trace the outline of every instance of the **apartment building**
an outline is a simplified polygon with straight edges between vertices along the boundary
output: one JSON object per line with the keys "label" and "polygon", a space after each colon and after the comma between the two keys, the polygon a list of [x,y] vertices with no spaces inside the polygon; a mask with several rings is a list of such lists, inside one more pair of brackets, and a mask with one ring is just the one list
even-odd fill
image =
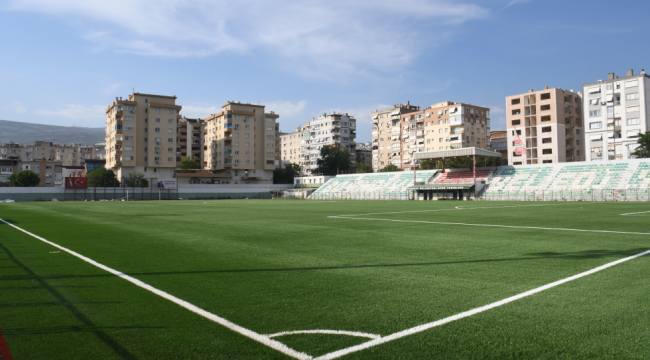
{"label": "apartment building", "polygon": [[625,160],[634,157],[630,154],[636,150],[639,134],[646,132],[650,129],[650,95],[649,91],[650,77],[643,71],[635,76],[633,70],[627,70],[626,77],[620,78],[611,72],[606,80],[601,80],[583,85],[584,96],[583,101],[585,112],[585,136],[588,160],[597,161]]}
{"label": "apartment building", "polygon": [[401,167],[401,115],[409,114],[419,110],[419,106],[410,105],[410,101],[405,104],[396,104],[391,108],[380,110],[376,110],[372,112],[372,134],[373,170],[376,172],[386,166],[392,164]]}
{"label": "apartment building", "polygon": [[354,167],[356,156],[356,119],[348,114],[331,113],[333,114],[324,114],[309,122],[309,125],[305,125],[305,129],[309,135],[309,148],[306,152],[309,157],[305,165],[305,174],[312,174],[317,170],[320,157],[320,152],[323,146],[333,146],[342,149],[347,149],[350,153],[350,166]]}
{"label": "apartment building", "polygon": [[356,143],[356,165],[362,163],[372,165],[372,143],[371,142],[367,143]]}
{"label": "apartment building", "polygon": [[229,102],[222,106],[222,111],[206,118],[204,141],[206,147],[204,151],[204,168],[218,174],[230,174],[234,183],[245,182],[272,182],[273,171],[281,162],[280,151],[279,125],[277,121],[279,115],[273,112],[265,113],[265,106],[236,102]]}
{"label": "apartment building", "polygon": [[11,143],[6,143],[0,146],[0,159],[15,159],[22,160],[24,153],[24,146],[16,143],[10,142]]}
{"label": "apartment building", "polygon": [[177,128],[182,106],[176,104],[176,96],[168,96],[137,93],[129,95],[128,100],[124,100],[120,97],[110,104],[106,110],[106,168],[114,170],[119,179],[135,171],[142,173],[149,178],[159,178],[172,177],[177,163]]}
{"label": "apartment building", "polygon": [[6,182],[11,175],[20,171],[20,160],[16,157],[11,157],[7,158],[0,158],[0,182]]}
{"label": "apartment building", "polygon": [[63,182],[62,169],[63,165],[63,161],[50,161],[41,159],[41,160],[20,161],[20,171],[25,170],[29,170],[39,175],[40,181],[39,187],[49,187],[62,186]]}
{"label": "apartment building", "polygon": [[105,154],[106,154],[105,150],[106,144],[105,142],[96,142],[92,147],[92,159],[96,159],[94,160],[101,159],[105,159]]}
{"label": "apartment building", "polygon": [[[551,163],[583,161],[585,158],[583,113],[582,108],[582,92],[575,93],[571,90],[544,87],[544,89],[537,91],[531,90],[527,93],[506,97],[506,116],[508,132],[508,163],[514,165]],[[518,136],[525,148],[515,152],[515,141]]]}
{"label": "apartment building", "polygon": [[401,136],[402,168],[407,171],[413,168],[413,154],[417,152],[443,150],[470,147],[489,149],[490,140],[489,136],[490,130],[490,119],[489,108],[449,101],[444,101],[414,112],[401,115]]}
{"label": "apartment building", "polygon": [[301,172],[305,170],[306,160],[304,155],[308,155],[307,149],[309,148],[308,139],[308,133],[306,132],[304,127],[298,127],[295,132],[282,134],[280,136],[281,155],[282,167],[292,163],[298,164],[301,168]]}
{"label": "apartment building", "polygon": [[177,134],[178,141],[176,149],[176,158],[177,166],[181,165],[182,158],[188,157],[198,162],[204,169],[204,150],[205,146],[204,142],[205,134],[205,121],[199,118],[193,119],[183,117],[178,121]]}
{"label": "apartment building", "polygon": [[508,140],[507,131],[490,131],[490,149],[499,152],[502,156],[501,161],[501,165],[508,165]]}

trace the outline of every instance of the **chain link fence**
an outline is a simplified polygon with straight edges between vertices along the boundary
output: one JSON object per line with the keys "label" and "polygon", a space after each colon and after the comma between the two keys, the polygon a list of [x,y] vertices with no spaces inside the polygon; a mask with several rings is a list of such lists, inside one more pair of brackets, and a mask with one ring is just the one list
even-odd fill
{"label": "chain link fence", "polygon": [[486,191],[479,199],[485,201],[650,201],[650,188],[599,189],[581,189],[561,188],[559,189],[549,189],[539,190],[535,189]]}
{"label": "chain link fence", "polygon": [[66,188],[64,194],[64,201],[129,201],[152,200],[178,200],[178,189],[166,189],[154,178],[131,179],[127,178],[118,179],[113,177],[88,177],[88,187],[80,189]]}
{"label": "chain link fence", "polygon": [[414,195],[412,191],[384,192],[345,192],[323,193],[315,193],[308,197],[313,200],[414,200]]}

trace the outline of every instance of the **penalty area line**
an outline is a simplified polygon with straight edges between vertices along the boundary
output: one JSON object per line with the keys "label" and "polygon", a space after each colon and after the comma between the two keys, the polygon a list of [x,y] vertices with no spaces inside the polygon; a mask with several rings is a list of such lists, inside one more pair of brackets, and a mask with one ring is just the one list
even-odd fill
{"label": "penalty area line", "polygon": [[395,333],[354,346],[340,350],[315,358],[315,360],[328,360],[338,358],[345,355],[362,350],[417,333],[480,313],[509,303],[538,293],[544,291],[571,281],[576,280],[630,260],[650,254],[650,250],[603,265],[567,278],[521,293],[487,305],[473,309],[426,324],[421,325]]}
{"label": "penalty area line", "polygon": [[231,330],[287,355],[297,359],[312,359],[312,356],[295,350],[279,342],[268,337],[238,325],[226,319],[202,309],[188,302],[183,300],[114,269],[106,266],[76,252],[59,245],[27,231],[0,218],[0,221],[16,229],[41,241],[68,253],[86,262],[123,279],[137,286],[155,294],[205,318],[217,323]]}

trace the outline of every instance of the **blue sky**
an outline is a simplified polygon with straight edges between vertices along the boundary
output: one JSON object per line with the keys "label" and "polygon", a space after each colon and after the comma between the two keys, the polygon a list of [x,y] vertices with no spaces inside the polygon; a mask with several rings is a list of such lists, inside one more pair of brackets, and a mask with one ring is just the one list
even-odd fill
{"label": "blue sky", "polygon": [[650,11],[650,1],[487,0],[479,1],[409,0],[393,1],[315,0],[311,1],[201,0],[171,0],[151,1],[129,0],[96,1],[78,0],[3,0],[0,4],[0,119],[48,124],[104,127],[104,109],[117,96],[127,97],[134,87],[137,92],[176,95],[187,117],[205,117],[230,100],[263,104],[280,115],[281,130],[287,132],[324,112],[338,111],[352,113],[358,120],[358,141],[370,141],[370,111],[404,101],[424,107],[445,100],[464,102],[492,108],[492,130],[504,128],[505,97],[545,86],[581,90],[582,84],[606,78],[608,71],[623,75],[626,69],[650,68],[647,40],[650,25],[642,17]]}

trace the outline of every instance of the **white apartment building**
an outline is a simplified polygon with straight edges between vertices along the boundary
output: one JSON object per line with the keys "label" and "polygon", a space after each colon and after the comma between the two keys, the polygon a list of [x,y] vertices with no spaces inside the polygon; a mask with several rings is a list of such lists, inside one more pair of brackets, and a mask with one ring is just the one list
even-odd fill
{"label": "white apartment building", "polygon": [[627,70],[626,76],[622,78],[617,77],[614,73],[610,73],[607,80],[601,80],[583,85],[583,103],[585,123],[585,135],[587,159],[593,161],[602,161],[625,160],[631,158],[631,153],[636,149],[639,133],[647,132],[649,128],[650,77],[643,70],[639,75],[634,75],[633,70]]}
{"label": "white apartment building", "polygon": [[323,146],[333,146],[342,149],[348,149],[350,153],[350,166],[354,168],[356,156],[356,145],[355,141],[356,135],[356,119],[348,114],[343,114],[334,113],[330,114],[324,114],[316,119],[313,119],[304,127],[310,136],[305,138],[309,146],[304,155],[309,155],[304,168],[306,175],[315,172],[318,166],[317,162],[320,157],[320,152]]}

